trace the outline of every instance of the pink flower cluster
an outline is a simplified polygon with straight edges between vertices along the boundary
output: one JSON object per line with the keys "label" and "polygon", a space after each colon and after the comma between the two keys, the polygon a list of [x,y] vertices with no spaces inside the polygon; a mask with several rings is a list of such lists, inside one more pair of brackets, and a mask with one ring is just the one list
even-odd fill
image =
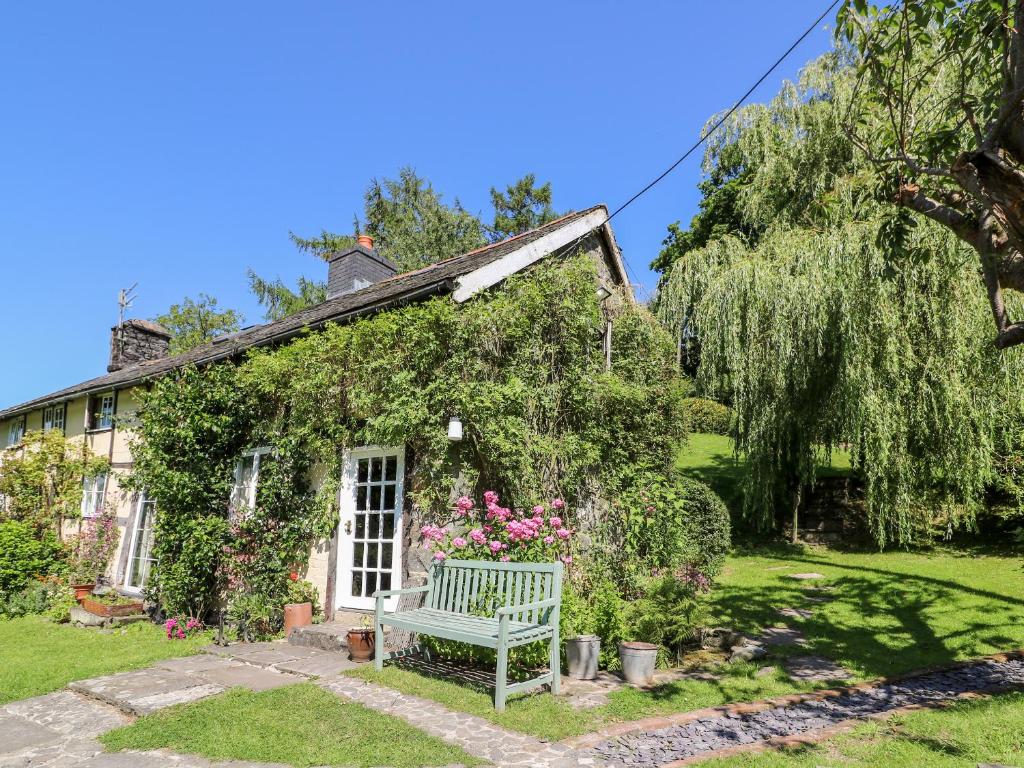
{"label": "pink flower cluster", "polygon": [[458,526],[468,526],[469,530],[452,532],[445,528],[428,524],[421,528],[420,534],[425,546],[434,550],[434,559],[441,560],[454,555],[467,559],[498,559],[505,562],[512,560],[539,562],[549,562],[559,558],[568,564],[573,560],[567,551],[574,531],[566,526],[560,513],[566,506],[562,499],[553,499],[548,506],[539,503],[528,512],[518,516],[511,508],[502,506],[498,494],[493,491],[485,491],[483,498],[483,509],[478,509],[473,499],[467,496],[460,497],[455,504],[455,514]]}
{"label": "pink flower cluster", "polygon": [[183,640],[189,635],[202,628],[202,623],[194,618],[189,618],[184,625],[177,619],[173,618],[169,618],[164,624],[167,638]]}

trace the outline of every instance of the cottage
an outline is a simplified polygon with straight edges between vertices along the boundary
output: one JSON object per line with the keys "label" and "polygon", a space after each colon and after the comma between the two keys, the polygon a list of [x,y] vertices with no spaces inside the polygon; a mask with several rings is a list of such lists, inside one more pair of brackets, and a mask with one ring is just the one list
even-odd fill
{"label": "cottage", "polygon": [[[155,323],[133,319],[113,328],[107,374],[0,411],[0,445],[15,451],[26,431],[58,429],[70,437],[84,441],[96,454],[110,458],[110,475],[83,478],[82,517],[89,518],[105,505],[115,511],[121,542],[105,579],[126,592],[141,592],[153,562],[153,522],[158,506],[143,492],[126,491],[123,480],[132,470],[132,414],[138,407],[139,391],[161,376],[190,364],[201,366],[237,358],[253,348],[281,345],[330,323],[345,324],[396,307],[444,295],[458,305],[543,260],[583,252],[593,261],[598,279],[594,289],[606,309],[602,344],[606,361],[611,364],[611,320],[618,309],[634,301],[604,205],[563,216],[530,232],[403,275],[374,249],[372,238],[360,237],[358,244],[329,258],[327,301],[276,322],[250,327],[177,356],[168,355],[170,334]],[[411,507],[406,497],[405,446],[352,446],[346,450],[337,508],[340,516],[333,535],[314,546],[305,575],[318,587],[328,617],[340,609],[371,609],[374,590],[399,587],[423,568],[410,554],[411,542],[407,532]],[[268,450],[255,444],[237,456],[232,503],[237,506],[253,505]],[[451,438],[459,439],[459,423],[452,421]]]}

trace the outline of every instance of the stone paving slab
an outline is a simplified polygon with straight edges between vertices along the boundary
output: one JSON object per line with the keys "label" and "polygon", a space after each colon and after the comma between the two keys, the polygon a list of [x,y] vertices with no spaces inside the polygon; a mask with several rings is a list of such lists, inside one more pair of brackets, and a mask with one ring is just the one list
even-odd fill
{"label": "stone paving slab", "polygon": [[799,580],[807,580],[826,579],[825,575],[815,572],[808,572],[804,573],[787,574],[788,578]]}
{"label": "stone paving slab", "polygon": [[[14,702],[5,706],[6,711],[25,719],[32,723],[45,726],[60,735],[71,737],[94,737],[130,722],[130,718],[116,708],[69,691],[59,691],[54,693]],[[0,749],[4,743],[0,738]]]}
{"label": "stone paving slab", "polygon": [[758,642],[768,646],[777,646],[788,645],[807,646],[807,641],[803,633],[797,630],[786,627],[767,627],[758,638]]}
{"label": "stone paving slab", "polygon": [[287,674],[273,670],[241,664],[235,664],[223,668],[206,670],[202,674],[202,679],[211,684],[222,686],[225,688],[242,687],[252,691],[264,691],[300,682],[301,678],[295,675]]}
{"label": "stone paving slab", "polygon": [[787,618],[792,618],[805,619],[809,618],[813,615],[813,611],[809,609],[789,607],[785,607],[778,610],[779,614]]}
{"label": "stone paving slab", "polygon": [[7,755],[13,755],[28,749],[43,746],[54,741],[57,734],[50,728],[27,720],[14,714],[2,714],[0,720],[0,754]]}
{"label": "stone paving slab", "polygon": [[796,680],[816,682],[838,681],[850,679],[853,674],[826,657],[809,655],[811,656],[796,656],[786,659],[783,663],[784,670],[788,676]]}
{"label": "stone paving slab", "polygon": [[334,653],[329,657],[314,657],[276,664],[274,668],[282,672],[299,675],[306,677],[330,677],[338,675],[345,671],[355,668],[361,665],[348,659],[346,654]]}
{"label": "stone paving slab", "polygon": [[126,711],[136,715],[145,715],[173,705],[192,703],[225,692],[226,688],[220,685],[207,683],[142,697],[118,701],[114,704]]}
{"label": "stone paving slab", "polygon": [[262,642],[260,643],[235,643],[226,647],[218,646],[207,646],[202,649],[205,653],[232,664],[240,664],[308,678],[335,676],[360,665],[348,659],[347,653],[328,651],[306,646],[294,646],[286,643],[274,642]]}

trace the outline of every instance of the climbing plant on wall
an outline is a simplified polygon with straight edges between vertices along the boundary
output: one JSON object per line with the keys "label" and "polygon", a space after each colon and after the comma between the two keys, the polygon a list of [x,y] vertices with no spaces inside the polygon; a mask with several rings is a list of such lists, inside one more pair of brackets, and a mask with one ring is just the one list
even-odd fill
{"label": "climbing plant on wall", "polygon": [[[303,563],[312,541],[329,534],[337,514],[335,503],[345,448],[358,445],[406,445],[412,458],[407,492],[427,520],[447,516],[457,475],[463,478],[462,492],[499,491],[506,504],[523,507],[557,496],[584,510],[615,494],[643,471],[667,471],[683,436],[683,389],[674,370],[672,340],[643,308],[627,305],[617,309],[614,364],[607,372],[601,346],[603,321],[595,290],[597,275],[591,258],[583,256],[543,264],[462,305],[445,296],[388,311],[343,326],[333,325],[278,348],[253,350],[244,362],[182,371],[159,380],[142,401],[134,481],[158,501],[154,588],[170,611],[197,613],[208,608],[225,587],[273,602],[285,588],[287,571]],[[261,471],[256,507],[228,515],[235,462],[244,448],[270,447],[268,471]],[[465,423],[465,440],[453,446],[447,439],[447,421],[455,414]]]}

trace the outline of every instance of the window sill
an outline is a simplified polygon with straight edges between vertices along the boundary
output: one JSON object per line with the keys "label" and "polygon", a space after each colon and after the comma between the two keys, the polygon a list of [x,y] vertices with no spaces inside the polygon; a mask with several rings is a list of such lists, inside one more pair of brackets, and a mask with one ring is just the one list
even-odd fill
{"label": "window sill", "polygon": [[85,433],[89,435],[97,434],[105,432],[109,432],[113,430],[113,426],[109,427],[105,427],[86,429]]}

